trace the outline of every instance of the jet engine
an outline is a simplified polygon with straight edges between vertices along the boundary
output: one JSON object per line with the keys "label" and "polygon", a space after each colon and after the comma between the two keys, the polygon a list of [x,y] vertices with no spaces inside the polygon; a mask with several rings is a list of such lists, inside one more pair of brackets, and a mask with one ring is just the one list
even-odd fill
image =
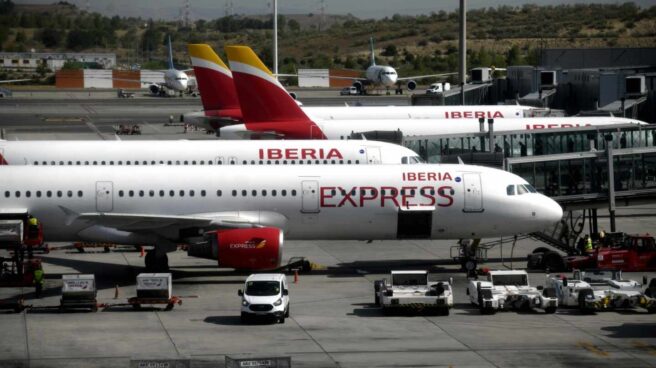
{"label": "jet engine", "polygon": [[407,82],[407,89],[410,91],[412,91],[416,89],[417,85],[417,83],[413,80],[411,80]]}
{"label": "jet engine", "polygon": [[162,89],[161,87],[155,84],[151,84],[149,87],[150,92],[154,95],[158,95],[161,93]]}
{"label": "jet engine", "polygon": [[356,88],[359,93],[362,93],[364,87],[361,81],[356,81],[351,85]]}
{"label": "jet engine", "polygon": [[294,92],[289,92],[289,95],[295,100],[297,100],[298,97],[296,93]]}
{"label": "jet engine", "polygon": [[206,233],[206,242],[189,245],[188,256],[217,260],[219,267],[232,268],[244,270],[263,270],[274,269],[280,266],[284,239],[282,229],[271,227],[259,228],[220,230]]}

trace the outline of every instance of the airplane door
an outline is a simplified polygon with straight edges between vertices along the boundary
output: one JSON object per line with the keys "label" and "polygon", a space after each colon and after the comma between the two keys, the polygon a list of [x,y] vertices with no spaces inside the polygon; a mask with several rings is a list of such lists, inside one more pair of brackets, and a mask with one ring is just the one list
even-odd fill
{"label": "airplane door", "polygon": [[96,182],[96,210],[99,212],[111,212],[113,209],[113,182]]}
{"label": "airplane door", "polygon": [[464,212],[483,212],[483,202],[481,180],[479,173],[463,173],[464,191]]}
{"label": "airplane door", "polygon": [[381,162],[381,157],[380,148],[378,147],[368,147],[366,148],[367,152],[367,158],[368,164],[380,164]]}
{"label": "airplane door", "polygon": [[215,163],[216,165],[220,165],[224,164],[224,158],[222,157],[216,157],[215,159]]}
{"label": "airplane door", "polygon": [[318,181],[309,181],[305,180],[307,181],[302,181],[302,206],[301,213],[319,213],[319,204]]}

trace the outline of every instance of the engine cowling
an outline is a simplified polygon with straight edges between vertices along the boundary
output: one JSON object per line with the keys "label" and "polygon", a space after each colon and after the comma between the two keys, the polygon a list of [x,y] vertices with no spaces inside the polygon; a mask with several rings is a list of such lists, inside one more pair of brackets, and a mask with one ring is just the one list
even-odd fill
{"label": "engine cowling", "polygon": [[411,80],[407,82],[407,89],[410,91],[412,91],[416,89],[417,85],[417,83],[413,80]]}
{"label": "engine cowling", "polygon": [[299,99],[298,98],[297,94],[294,92],[289,92],[289,95],[295,100]]}
{"label": "engine cowling", "polygon": [[161,87],[157,85],[153,84],[148,87],[150,91],[153,95],[159,95],[161,91]]}
{"label": "engine cowling", "polygon": [[233,268],[243,270],[261,270],[274,269],[280,266],[284,239],[282,229],[271,227],[259,228],[221,230],[205,234],[208,242],[190,245],[188,251],[188,256],[218,260],[218,267]]}
{"label": "engine cowling", "polygon": [[364,87],[361,81],[356,81],[351,85],[356,88],[359,93],[361,93]]}

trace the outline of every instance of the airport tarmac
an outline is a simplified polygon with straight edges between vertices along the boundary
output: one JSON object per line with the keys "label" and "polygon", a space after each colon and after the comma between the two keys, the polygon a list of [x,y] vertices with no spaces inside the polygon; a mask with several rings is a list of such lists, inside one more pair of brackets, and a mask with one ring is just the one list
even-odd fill
{"label": "airport tarmac", "polygon": [[[115,90],[72,90],[70,91],[17,91],[10,97],[0,99],[0,127],[29,129],[46,124],[52,124],[59,127],[80,126],[91,124],[101,129],[119,122],[134,124],[148,124],[170,122],[180,122],[180,114],[202,110],[200,97],[152,97],[143,93],[138,93],[136,98],[118,98]],[[303,104],[308,106],[381,105],[408,105],[410,101],[409,96],[339,96],[339,90],[296,90]],[[73,133],[79,130],[68,130]]]}
{"label": "airport tarmac", "polygon": [[[285,243],[283,263],[294,256],[303,256],[322,267],[300,277],[296,284],[290,274],[291,317],[283,324],[240,325],[238,292],[247,275],[216,268],[216,262],[189,257],[180,250],[169,255],[174,279],[173,294],[183,297],[183,304],[168,312],[159,309],[136,311],[129,307],[117,307],[94,313],[61,313],[45,307],[58,305],[62,273],[94,273],[99,281],[99,302],[110,304],[125,303],[127,298],[135,295],[134,278],[143,268],[143,258],[132,248],[121,248],[105,253],[99,249],[81,253],[55,243],[60,249],[42,256],[47,279],[43,299],[34,299],[33,288],[0,290],[2,297],[24,294],[34,309],[20,314],[0,314],[0,367],[128,367],[131,359],[189,359],[192,367],[223,367],[226,355],[290,356],[295,367],[656,367],[656,317],[639,310],[580,315],[574,310],[559,309],[556,314],[503,312],[492,315],[480,315],[478,309],[470,306],[465,291],[467,280],[450,259],[450,249],[456,241],[289,241]],[[373,282],[395,269],[430,269],[446,278],[453,277],[456,305],[450,316],[385,316],[373,306]],[[31,126],[4,125],[8,139],[113,139],[113,127],[119,120],[96,126],[98,132],[84,122],[42,121]],[[618,229],[631,233],[653,232],[656,227],[655,205],[631,209],[618,207]],[[490,250],[486,267],[524,267],[526,255],[541,244],[531,240],[520,240],[514,249],[507,245]],[[212,139],[202,132],[184,132],[181,126],[165,126],[166,120],[141,125],[143,136],[122,136],[122,139]],[[543,285],[545,274],[531,273],[531,284]],[[601,218],[599,227],[609,230],[608,218]],[[640,281],[643,273],[624,275]],[[53,104],[54,111],[67,108]],[[41,104],[23,104],[39,109]],[[646,273],[649,278],[656,277],[656,273]],[[116,285],[120,291],[114,300]]]}
{"label": "airport tarmac", "polygon": [[[173,295],[183,296],[183,304],[170,311],[158,309],[135,311],[130,307],[119,306],[96,313],[62,313],[44,307],[58,305],[62,273],[95,273],[100,287],[99,302],[108,304],[125,303],[127,298],[135,295],[134,276],[143,270],[143,260],[133,248],[119,248],[106,253],[96,248],[81,254],[72,249],[55,250],[43,257],[47,279],[43,299],[35,299],[31,287],[23,290],[33,310],[20,314],[0,314],[0,367],[127,367],[131,359],[190,359],[193,367],[222,367],[226,355],[291,356],[293,367],[596,367],[656,367],[656,318],[642,310],[581,315],[573,310],[560,309],[552,315],[536,312],[500,312],[494,315],[480,315],[478,309],[469,305],[465,291],[467,279],[449,259],[449,250],[455,241],[375,241],[371,243],[354,241],[288,241],[285,245],[284,262],[295,256],[304,256],[322,268],[300,276],[297,284],[290,274],[291,317],[283,324],[263,324],[241,325],[239,317],[239,298],[236,293],[247,275],[216,268],[216,262],[189,257],[182,251],[170,253],[170,263],[174,276]],[[449,316],[385,316],[373,304],[373,281],[384,277],[392,269],[430,269],[447,279],[453,276],[456,305]],[[625,231],[636,232],[654,228],[655,218],[622,218],[617,223]],[[522,239],[515,247],[512,267],[525,267],[525,255],[540,244]],[[510,267],[510,245],[503,248],[505,262],[501,263],[501,247],[490,251],[487,268]],[[531,283],[543,285],[545,274],[531,273]],[[17,293],[18,289],[5,289],[2,294]],[[643,273],[625,275],[641,280]],[[119,299],[114,299],[116,285],[119,290]]]}

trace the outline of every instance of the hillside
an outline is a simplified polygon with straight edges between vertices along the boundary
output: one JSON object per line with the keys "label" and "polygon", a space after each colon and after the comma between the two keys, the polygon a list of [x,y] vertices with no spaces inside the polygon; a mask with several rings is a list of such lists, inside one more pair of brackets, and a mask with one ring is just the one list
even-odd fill
{"label": "hillside", "polygon": [[[174,41],[176,64],[188,64],[185,48],[186,42],[203,42],[211,44],[220,54],[224,44],[250,44],[270,65],[271,55],[271,18],[267,16],[230,16],[209,21],[199,20],[187,27],[175,22],[155,21],[136,18],[104,17],[96,13],[89,14],[65,2],[49,5],[15,5],[9,0],[0,0],[0,46],[3,51],[64,51],[69,50],[82,51],[117,52],[119,63],[126,67],[135,63],[145,67],[160,67],[166,58],[165,38],[169,33]],[[368,65],[368,37],[375,37],[378,60],[395,65],[403,73],[418,73],[454,71],[457,64],[458,13],[442,12],[418,16],[395,16],[378,20],[366,20],[345,16],[307,14],[281,15],[279,37],[281,72],[290,72],[303,67],[334,67],[360,69]],[[578,5],[503,7],[468,11],[468,66],[474,66],[535,64],[541,47],[656,47],[656,6],[645,9],[626,3],[621,5]]]}

